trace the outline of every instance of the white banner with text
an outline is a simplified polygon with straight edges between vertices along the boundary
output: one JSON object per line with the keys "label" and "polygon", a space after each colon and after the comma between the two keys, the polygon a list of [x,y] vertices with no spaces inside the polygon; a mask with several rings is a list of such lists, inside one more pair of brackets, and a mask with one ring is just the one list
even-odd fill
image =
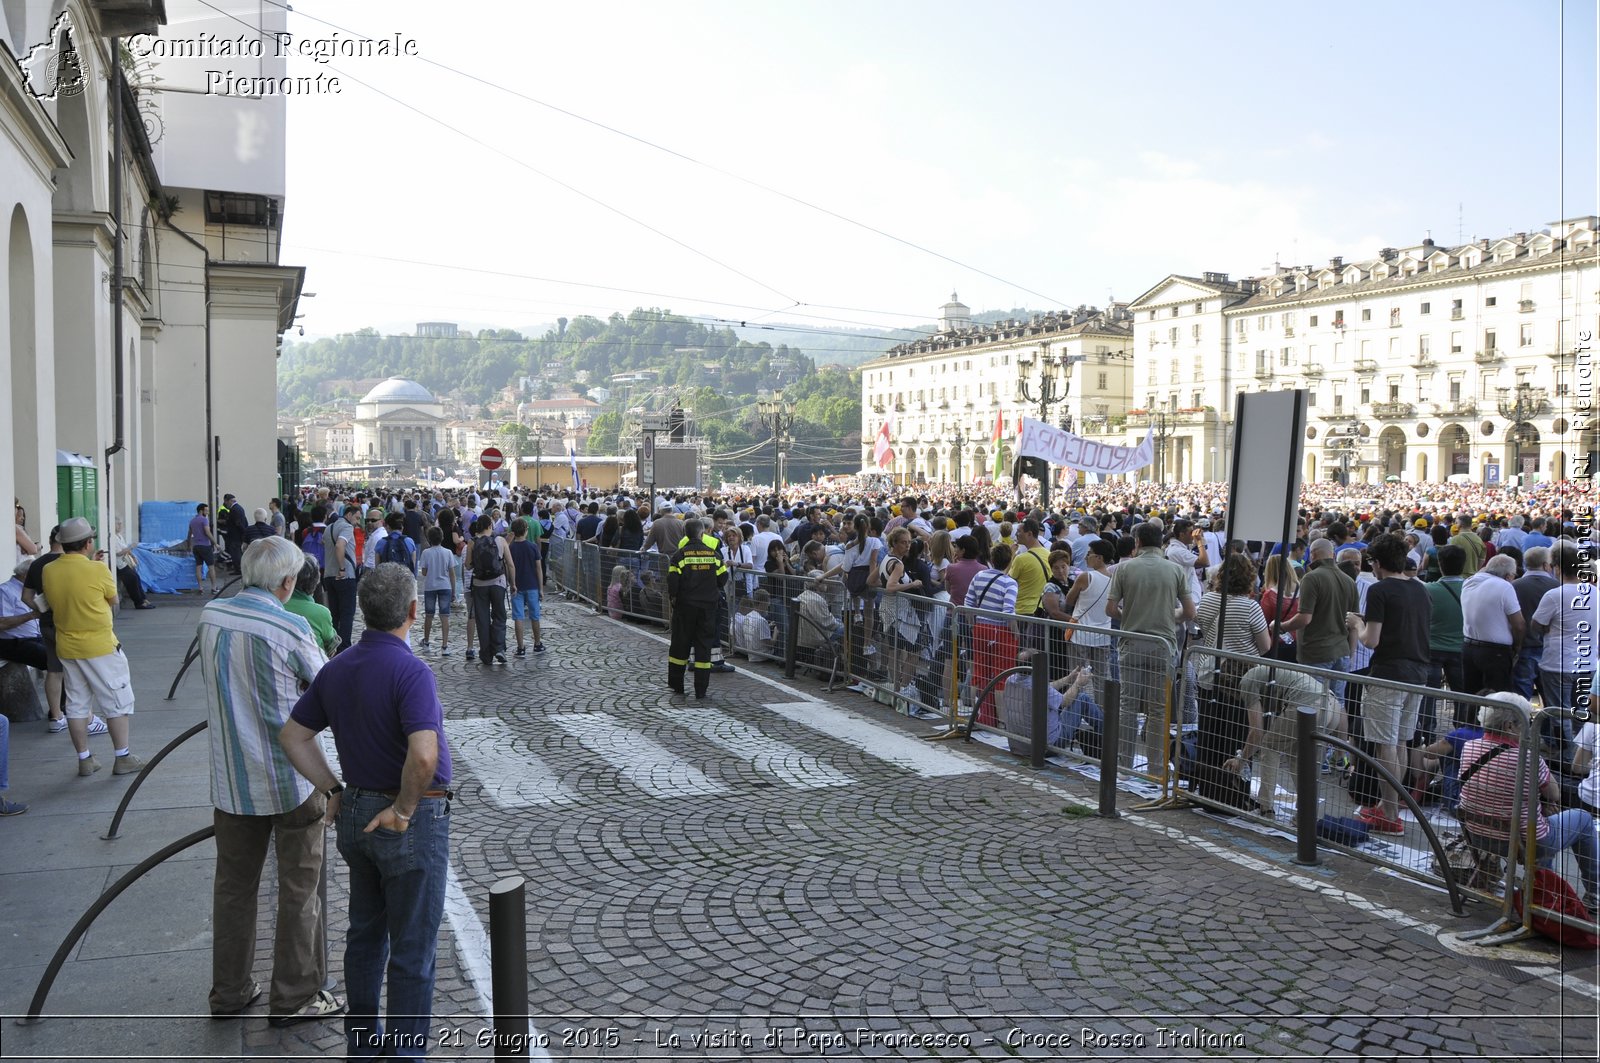
{"label": "white banner with text", "polygon": [[1151,464],[1154,458],[1153,440],[1149,429],[1142,443],[1135,447],[1116,446],[1090,440],[1032,418],[1025,417],[1018,452],[1020,456],[1042,458],[1051,464],[1106,475],[1130,472]]}

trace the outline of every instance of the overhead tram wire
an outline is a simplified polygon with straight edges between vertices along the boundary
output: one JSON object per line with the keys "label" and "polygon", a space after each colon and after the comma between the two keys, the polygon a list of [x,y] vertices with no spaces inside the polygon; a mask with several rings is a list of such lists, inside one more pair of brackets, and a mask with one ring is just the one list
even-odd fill
{"label": "overhead tram wire", "polygon": [[[1062,307],[1070,306],[1069,302],[1040,292],[905,238],[789,193],[628,132],[422,55],[413,58],[434,67],[645,146],[838,220],[1033,296]],[[352,36],[364,38],[370,36],[349,29],[278,0],[261,0],[266,4],[301,16]]]}
{"label": "overhead tram wire", "polygon": [[[491,144],[438,117],[330,64],[329,71],[363,87],[469,141],[634,224],[707,261],[797,305],[802,305],[793,296],[653,226],[551,174]],[[201,4],[245,26],[264,39],[271,37],[268,33],[205,0],[198,0]],[[287,11],[292,9],[286,4],[272,4]]]}

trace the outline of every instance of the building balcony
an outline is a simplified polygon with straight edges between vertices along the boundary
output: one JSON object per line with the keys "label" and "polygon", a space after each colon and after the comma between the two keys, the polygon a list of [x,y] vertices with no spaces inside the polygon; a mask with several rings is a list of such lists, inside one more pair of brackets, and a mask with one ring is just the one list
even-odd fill
{"label": "building balcony", "polygon": [[942,411],[947,411],[950,407],[950,403],[948,400],[942,399],[938,403],[937,408]]}
{"label": "building balcony", "polygon": [[1296,333],[1295,327],[1284,327],[1284,338],[1294,338]]}
{"label": "building balcony", "polygon": [[1534,311],[1535,307],[1535,301],[1531,299],[1524,299],[1519,301],[1518,305],[1519,311],[1525,313]]}
{"label": "building balcony", "polygon": [[1159,419],[1164,415],[1167,425],[1190,424],[1203,424],[1215,415],[1215,410],[1207,407],[1191,407],[1163,413],[1159,411],[1130,411],[1126,416],[1125,423],[1128,428],[1142,428],[1158,423]]}
{"label": "building balcony", "polygon": [[1396,420],[1409,418],[1415,415],[1415,406],[1405,402],[1381,402],[1372,404],[1372,414],[1375,419],[1382,420]]}
{"label": "building balcony", "polygon": [[1453,309],[1450,313],[1450,320],[1455,321],[1463,320],[1464,316],[1464,312],[1460,309]]}
{"label": "building balcony", "polygon": [[1372,373],[1376,372],[1378,368],[1378,364],[1374,359],[1366,358],[1359,358],[1355,360],[1354,367],[1357,373]]}
{"label": "building balcony", "polygon": [[1307,363],[1301,370],[1302,374],[1307,377],[1321,377],[1325,375],[1324,367],[1319,364],[1313,363]]}
{"label": "building balcony", "polygon": [[1271,379],[1274,375],[1274,368],[1271,366],[1266,366],[1258,365],[1255,370],[1254,375],[1256,379],[1261,380]]}
{"label": "building balcony", "polygon": [[1471,399],[1453,402],[1443,402],[1434,404],[1436,415],[1443,418],[1460,418],[1475,417],[1477,413],[1477,403]]}
{"label": "building balcony", "polygon": [[1480,365],[1489,365],[1499,363],[1503,358],[1503,353],[1499,348],[1476,351],[1474,357],[1474,361]]}
{"label": "building balcony", "polygon": [[1431,370],[1437,368],[1438,362],[1430,355],[1419,355],[1413,362],[1413,368],[1421,370]]}

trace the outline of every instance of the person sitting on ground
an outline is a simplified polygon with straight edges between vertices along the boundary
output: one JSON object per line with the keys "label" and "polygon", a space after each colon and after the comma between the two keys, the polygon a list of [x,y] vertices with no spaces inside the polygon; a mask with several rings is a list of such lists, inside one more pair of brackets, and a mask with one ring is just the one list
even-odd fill
{"label": "person sitting on ground", "polygon": [[773,632],[767,617],[771,595],[766,589],[757,589],[752,596],[741,600],[739,604],[739,613],[734,622],[734,648],[754,662],[770,659],[773,646]]}
{"label": "person sitting on ground", "polygon": [[[1047,745],[1068,750],[1076,740],[1082,744],[1086,755],[1098,756],[1098,742],[1088,737],[1099,735],[1103,722],[1103,712],[1092,696],[1092,672],[1089,667],[1081,666],[1047,684],[1046,694],[1048,715]],[[1008,731],[1019,734],[1029,734],[1031,722],[1032,678],[1030,669],[1009,678],[1002,696]],[[1034,651],[1022,651],[1015,660],[1018,667],[1029,668]]]}
{"label": "person sitting on ground", "polygon": [[633,574],[627,566],[619,564],[613,567],[611,578],[607,588],[606,596],[607,612],[612,619],[620,620],[628,610],[633,591]]}
{"label": "person sitting on ground", "polygon": [[805,574],[812,580],[803,586],[798,596],[798,609],[801,621],[797,634],[798,643],[801,648],[814,651],[829,643],[836,647],[841,646],[844,633],[844,623],[836,614],[828,599],[822,592],[827,575],[819,568],[813,568]]}

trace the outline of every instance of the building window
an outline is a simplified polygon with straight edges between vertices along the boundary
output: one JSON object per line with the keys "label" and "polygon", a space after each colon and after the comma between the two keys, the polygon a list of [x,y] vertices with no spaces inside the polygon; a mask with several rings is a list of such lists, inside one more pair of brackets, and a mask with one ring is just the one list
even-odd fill
{"label": "building window", "polygon": [[1344,312],[1342,309],[1335,311],[1333,324],[1335,328],[1343,328],[1345,324],[1344,317]]}
{"label": "building window", "polygon": [[1343,398],[1341,394],[1336,392],[1333,398],[1333,404],[1334,412],[1336,415],[1342,412],[1343,402]]}
{"label": "building window", "polygon": [[1196,302],[1193,306],[1193,313],[1198,314],[1203,313],[1204,305],[1202,302]]}
{"label": "building window", "polygon": [[1315,408],[1318,404],[1316,392],[1312,391],[1307,393],[1307,400],[1308,408]]}
{"label": "building window", "polygon": [[1157,339],[1155,332],[1151,331],[1148,336],[1148,348],[1153,350],[1156,347]]}
{"label": "building window", "polygon": [[1431,383],[1431,377],[1427,375],[1423,375],[1418,378],[1417,385],[1417,398],[1419,403],[1425,403],[1430,401]]}
{"label": "building window", "polygon": [[1173,306],[1170,310],[1170,316],[1174,318],[1180,315],[1180,310],[1177,306]]}
{"label": "building window", "polygon": [[1449,401],[1453,404],[1461,402],[1461,396],[1462,378],[1458,375],[1453,375],[1449,378],[1448,389]]}
{"label": "building window", "polygon": [[1332,361],[1336,364],[1342,363],[1343,355],[1343,343],[1335,343],[1333,346],[1333,354]]}
{"label": "building window", "polygon": [[1519,345],[1523,347],[1528,347],[1533,345],[1533,326],[1530,324],[1522,324],[1519,328]]}
{"label": "building window", "polygon": [[1401,384],[1391,381],[1388,386],[1388,402],[1398,402],[1400,397],[1400,392]]}
{"label": "building window", "polygon": [[1451,345],[1450,350],[1452,355],[1458,355],[1462,353],[1462,333],[1458,332],[1451,332]]}
{"label": "building window", "polygon": [[1309,327],[1316,328],[1319,323],[1319,315],[1309,315]]}
{"label": "building window", "polygon": [[1280,349],[1280,357],[1279,366],[1289,366],[1291,361],[1291,348],[1285,347]]}
{"label": "building window", "polygon": [[1262,315],[1257,317],[1257,331],[1265,331],[1267,327],[1267,315]]}
{"label": "building window", "polygon": [[1418,340],[1418,352],[1419,356],[1426,356],[1430,354],[1431,348],[1431,337],[1427,335],[1421,335]]}
{"label": "building window", "polygon": [[1484,351],[1493,351],[1497,349],[1497,342],[1496,331],[1492,329],[1487,329],[1484,334]]}
{"label": "building window", "polygon": [[1175,326],[1168,329],[1168,339],[1169,343],[1175,346],[1178,341],[1178,330]]}
{"label": "building window", "polygon": [[1397,327],[1401,324],[1400,311],[1400,307],[1392,307],[1390,311],[1390,316],[1389,321],[1390,327]]}
{"label": "building window", "polygon": [[1485,307],[1495,307],[1497,304],[1497,297],[1491,296],[1485,298]]}
{"label": "building window", "polygon": [[1371,308],[1362,308],[1361,315],[1361,321],[1371,321]]}
{"label": "building window", "polygon": [[1366,404],[1371,401],[1370,394],[1370,387],[1367,383],[1363,382],[1360,388],[1359,395],[1359,403]]}
{"label": "building window", "polygon": [[1104,391],[1108,389],[1108,373],[1103,371],[1097,373],[1097,390]]}
{"label": "building window", "polygon": [[1431,313],[1431,302],[1424,301],[1420,305],[1420,314],[1427,315]]}
{"label": "building window", "polygon": [[1191,343],[1195,345],[1199,344],[1201,337],[1201,325],[1196,323],[1191,326]]}
{"label": "building window", "polygon": [[1463,301],[1460,299],[1452,299],[1451,317],[1454,321],[1463,318]]}

